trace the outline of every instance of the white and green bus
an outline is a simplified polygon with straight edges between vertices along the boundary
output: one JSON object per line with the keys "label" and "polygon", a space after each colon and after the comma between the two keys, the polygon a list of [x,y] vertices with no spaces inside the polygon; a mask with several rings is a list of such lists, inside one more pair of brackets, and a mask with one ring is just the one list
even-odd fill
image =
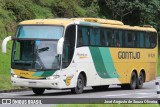
{"label": "white and green bus", "polygon": [[11,61],[11,79],[14,86],[28,87],[32,89],[35,94],[43,94],[46,89],[71,89],[72,92],[78,94],[82,93],[85,87],[90,86],[96,90],[106,90],[110,85],[115,84],[121,85],[123,89],[124,88],[131,89],[142,88],[144,82],[150,81],[156,79],[157,66],[158,54],[157,31],[153,27],[149,26],[145,26],[141,27],[124,25],[123,23],[119,21],[103,19],[93,18],[74,18],[70,19],[40,19],[23,21],[18,25],[16,33],[14,37],[9,36],[5,38],[2,44],[2,50],[5,54],[6,50],[6,45],[9,40],[13,40],[12,54]]}

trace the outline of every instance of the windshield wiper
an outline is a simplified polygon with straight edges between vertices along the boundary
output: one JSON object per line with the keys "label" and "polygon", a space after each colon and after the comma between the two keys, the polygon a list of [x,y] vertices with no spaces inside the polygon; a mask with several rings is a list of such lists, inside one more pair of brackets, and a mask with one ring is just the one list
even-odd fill
{"label": "windshield wiper", "polygon": [[[35,53],[34,51],[35,55],[35,59],[38,59],[36,60],[38,61],[34,60],[35,64],[36,64],[40,65],[41,69],[46,69],[46,68],[41,59],[39,56],[40,51],[41,52],[48,51],[49,47],[47,47],[39,49],[35,48]],[[37,62],[38,62],[38,63],[37,64]]]}
{"label": "windshield wiper", "polygon": [[43,51],[48,51],[49,49],[49,47],[43,47],[45,48],[38,49],[38,53],[45,52]]}

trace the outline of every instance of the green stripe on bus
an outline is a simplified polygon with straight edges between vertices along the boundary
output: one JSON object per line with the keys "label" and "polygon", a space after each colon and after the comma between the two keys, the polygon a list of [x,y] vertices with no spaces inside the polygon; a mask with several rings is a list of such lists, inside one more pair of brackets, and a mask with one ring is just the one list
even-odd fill
{"label": "green stripe on bus", "polygon": [[114,63],[110,52],[109,48],[99,48],[101,53],[102,58],[107,72],[111,78],[119,78],[119,75],[118,75],[114,66]]}
{"label": "green stripe on bus", "polygon": [[42,75],[43,77],[47,77],[52,75],[57,71],[45,71]]}
{"label": "green stripe on bus", "polygon": [[89,48],[91,53],[92,57],[95,67],[96,70],[98,74],[101,78],[118,78],[119,76],[117,73],[115,68],[113,62],[110,52],[108,48],[101,48],[95,47],[91,47]]}
{"label": "green stripe on bus", "polygon": [[43,71],[38,71],[40,72],[36,72],[32,75],[35,76],[40,76],[45,72]]}
{"label": "green stripe on bus", "polygon": [[92,57],[96,70],[98,74],[101,78],[110,78],[110,77],[107,72],[103,61],[102,56],[100,52],[99,48],[91,47],[89,48],[91,53]]}

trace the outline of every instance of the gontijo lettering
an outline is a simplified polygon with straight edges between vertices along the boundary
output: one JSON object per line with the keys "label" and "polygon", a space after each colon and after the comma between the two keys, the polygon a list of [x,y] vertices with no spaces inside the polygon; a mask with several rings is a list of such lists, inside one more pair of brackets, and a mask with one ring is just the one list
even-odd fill
{"label": "gontijo lettering", "polygon": [[140,52],[131,52],[123,51],[119,51],[118,54],[118,59],[140,59]]}

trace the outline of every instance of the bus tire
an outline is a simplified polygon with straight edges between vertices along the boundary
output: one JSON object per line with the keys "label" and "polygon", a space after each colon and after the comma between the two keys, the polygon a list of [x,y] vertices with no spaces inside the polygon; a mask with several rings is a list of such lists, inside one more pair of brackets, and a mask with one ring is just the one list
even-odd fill
{"label": "bus tire", "polygon": [[136,88],[137,81],[137,77],[135,72],[132,72],[131,79],[130,78],[130,83],[128,84],[123,84],[120,86],[124,89],[128,89],[133,90]]}
{"label": "bus tire", "polygon": [[137,89],[141,89],[143,87],[144,79],[144,73],[140,72],[139,78],[137,78],[137,82],[136,87]]}
{"label": "bus tire", "polygon": [[74,94],[79,94],[83,93],[83,89],[84,89],[85,82],[84,78],[82,74],[81,73],[78,77],[76,87],[71,89],[71,92]]}
{"label": "bus tire", "polygon": [[103,86],[92,86],[93,90],[98,91],[103,91],[108,89],[109,85],[105,85]]}
{"label": "bus tire", "polygon": [[43,88],[32,88],[32,91],[37,95],[42,95],[44,93],[45,89]]}

